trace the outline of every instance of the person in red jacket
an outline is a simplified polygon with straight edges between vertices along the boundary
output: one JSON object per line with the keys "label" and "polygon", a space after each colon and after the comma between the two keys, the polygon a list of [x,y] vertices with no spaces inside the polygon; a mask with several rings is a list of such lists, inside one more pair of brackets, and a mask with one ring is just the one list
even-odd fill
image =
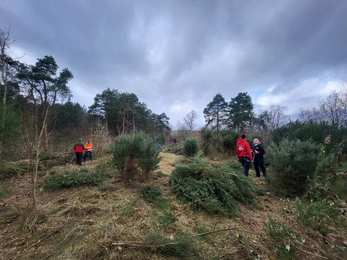
{"label": "person in red jacket", "polygon": [[237,140],[236,149],[236,154],[240,163],[241,163],[244,169],[244,172],[245,176],[248,176],[250,165],[253,158],[252,155],[251,149],[249,144],[246,140],[246,137],[243,133],[240,138]]}
{"label": "person in red jacket", "polygon": [[74,145],[74,149],[76,156],[76,164],[77,164],[81,165],[83,152],[84,152],[85,148],[81,138],[79,138],[78,142]]}

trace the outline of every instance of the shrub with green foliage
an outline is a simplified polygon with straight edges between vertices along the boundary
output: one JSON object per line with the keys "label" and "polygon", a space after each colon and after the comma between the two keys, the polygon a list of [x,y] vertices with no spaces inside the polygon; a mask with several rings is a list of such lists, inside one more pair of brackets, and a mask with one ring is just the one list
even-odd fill
{"label": "shrub with green foliage", "polygon": [[141,194],[145,201],[155,204],[157,207],[162,208],[168,208],[169,206],[169,201],[168,199],[163,197],[162,195],[162,191],[159,186],[156,186],[152,184],[147,184],[149,185],[143,185],[141,188]]}
{"label": "shrub with green foliage", "polygon": [[0,160],[0,180],[4,180],[12,177],[26,173],[33,169],[33,166],[26,162],[21,162],[15,163],[17,162],[11,162],[3,160]]}
{"label": "shrub with green foliage", "polygon": [[[287,139],[291,141],[299,139],[299,140],[304,141],[312,140],[314,142],[319,143],[323,143],[324,139],[329,135],[332,137],[331,142],[325,146],[325,150],[326,154],[330,154],[330,152],[333,148],[338,146],[346,137],[346,128],[336,128],[326,123],[318,123],[320,124],[301,122],[297,120],[284,125],[274,130],[273,135],[272,141],[278,145],[283,139]],[[345,152],[347,152],[347,147],[345,147]]]}
{"label": "shrub with green foliage", "polygon": [[182,145],[180,144],[174,143],[170,143],[172,144],[168,144],[165,149],[164,152],[169,153],[175,154],[177,155],[182,154]]}
{"label": "shrub with green foliage", "polygon": [[228,152],[229,153],[234,153],[234,152],[236,148],[236,144],[237,140],[240,135],[241,134],[237,131],[233,130],[230,130],[222,133],[222,138],[224,151]]}
{"label": "shrub with green foliage", "polygon": [[198,151],[198,140],[195,138],[192,137],[187,139],[184,142],[184,154],[187,156],[194,156]]}
{"label": "shrub with green foliage", "polygon": [[201,255],[199,255],[199,251],[195,242],[191,237],[185,235],[181,236],[175,236],[174,242],[162,235],[157,232],[153,232],[148,235],[143,243],[150,248],[151,252],[167,257],[170,259],[201,259]]}
{"label": "shrub with green foliage", "polygon": [[305,141],[295,140],[297,141],[291,141],[284,139],[277,145],[272,142],[267,148],[267,159],[270,163],[270,173],[268,177],[268,183],[276,192],[286,196],[295,195],[300,195],[306,192],[308,188],[309,181],[314,175],[318,164],[322,159],[321,146],[316,144],[309,140]]}
{"label": "shrub with green foliage", "polygon": [[112,149],[113,151],[113,162],[116,167],[120,172],[123,182],[127,184],[130,180],[134,180],[135,175],[139,175],[140,182],[145,182],[149,179],[149,175],[151,171],[156,170],[161,159],[159,156],[160,151],[156,149],[155,142],[152,138],[147,135],[143,133],[137,133],[135,134],[127,134],[119,136],[114,140]]}
{"label": "shrub with green foliage", "polygon": [[208,128],[203,128],[202,131],[202,137],[201,150],[203,151],[204,155],[208,156],[223,152],[223,141],[222,136],[218,133],[215,132]]}
{"label": "shrub with green foliage", "polygon": [[141,195],[145,198],[153,199],[162,195],[162,191],[161,191],[160,187],[156,186],[152,184],[148,184],[141,187]]}
{"label": "shrub with green foliage", "polygon": [[44,185],[44,189],[49,190],[57,190],[67,188],[77,187],[84,186],[96,186],[100,184],[105,179],[106,175],[98,173],[98,172],[89,173],[83,172],[78,172],[72,171],[74,172],[66,172],[63,174],[56,174],[52,175],[45,181]]}
{"label": "shrub with green foliage", "polygon": [[339,209],[340,203],[331,201],[324,199],[320,201],[311,201],[308,205],[301,200],[297,198],[295,202],[296,202],[296,209],[297,213],[296,215],[298,219],[304,226],[318,231],[325,236],[329,233],[334,226],[337,227],[339,222],[337,218],[341,215]]}
{"label": "shrub with green foliage", "polygon": [[170,177],[170,184],[173,191],[180,199],[191,204],[193,208],[200,210],[202,209],[214,214],[237,215],[237,201],[245,203],[252,203],[254,200],[254,193],[253,186],[249,179],[240,172],[237,172],[226,165],[215,168],[210,165],[198,155],[196,155],[191,163],[176,165]]}

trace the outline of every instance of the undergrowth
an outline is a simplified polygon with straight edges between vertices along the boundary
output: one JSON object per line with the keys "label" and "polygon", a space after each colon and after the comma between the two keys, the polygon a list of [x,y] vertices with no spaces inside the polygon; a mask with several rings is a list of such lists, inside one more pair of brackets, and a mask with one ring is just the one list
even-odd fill
{"label": "undergrowth", "polygon": [[93,172],[89,173],[88,171],[66,171],[62,174],[56,174],[49,176],[49,178],[45,181],[44,185],[44,189],[47,190],[54,190],[65,189],[74,187],[87,186],[96,186],[103,182],[107,175],[99,172]]}
{"label": "undergrowth", "polygon": [[237,202],[249,203],[253,203],[254,199],[254,191],[253,186],[249,179],[240,172],[236,172],[227,165],[221,165],[218,167],[214,168],[205,161],[200,154],[195,156],[193,161],[189,163],[176,165],[170,177],[170,184],[173,192],[182,200],[191,204],[192,207],[197,210],[204,210],[213,214],[231,215],[235,216],[238,215],[237,208]]}

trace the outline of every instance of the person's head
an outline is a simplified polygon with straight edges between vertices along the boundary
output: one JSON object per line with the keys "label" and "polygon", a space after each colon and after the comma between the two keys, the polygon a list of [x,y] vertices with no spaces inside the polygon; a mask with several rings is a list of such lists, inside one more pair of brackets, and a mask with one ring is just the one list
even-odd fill
{"label": "person's head", "polygon": [[82,140],[82,138],[79,138],[78,141],[81,142]]}
{"label": "person's head", "polygon": [[241,136],[242,139],[246,139],[246,137],[243,133]]}
{"label": "person's head", "polygon": [[253,138],[253,144],[256,146],[260,144],[260,143],[259,139],[255,138],[254,140]]}
{"label": "person's head", "polygon": [[92,141],[88,140],[88,144],[89,143]]}

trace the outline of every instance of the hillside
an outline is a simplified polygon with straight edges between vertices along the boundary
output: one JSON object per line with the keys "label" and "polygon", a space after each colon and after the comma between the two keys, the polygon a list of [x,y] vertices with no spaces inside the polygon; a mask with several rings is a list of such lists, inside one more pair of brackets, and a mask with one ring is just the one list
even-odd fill
{"label": "hillside", "polygon": [[[318,232],[303,228],[294,216],[294,201],[284,198],[278,198],[268,191],[263,178],[253,178],[254,172],[250,172],[250,177],[257,188],[258,200],[256,206],[239,205],[240,216],[231,218],[220,216],[212,216],[202,212],[193,211],[190,206],[177,200],[170,190],[169,177],[175,165],[181,161],[183,157],[167,153],[160,153],[163,158],[151,182],[163,190],[163,205],[149,202],[142,198],[139,187],[135,183],[125,187],[117,175],[96,187],[84,187],[53,191],[41,191],[38,195],[38,211],[34,214],[30,213],[30,185],[31,181],[29,176],[16,177],[2,182],[2,191],[8,190],[1,195],[0,220],[0,259],[11,259],[278,259],[278,251],[290,247],[295,247],[297,259],[343,259],[347,244],[345,236],[346,228],[342,227],[324,236]],[[80,168],[70,164],[64,166],[54,167],[54,174],[75,169],[83,170],[104,167],[112,158],[106,157],[87,162]],[[269,235],[269,226],[279,230],[285,230],[282,237],[278,236],[278,241]],[[39,178],[41,183],[52,173],[48,172]],[[184,257],[190,250],[189,257]],[[285,227],[291,227],[287,231]]]}

